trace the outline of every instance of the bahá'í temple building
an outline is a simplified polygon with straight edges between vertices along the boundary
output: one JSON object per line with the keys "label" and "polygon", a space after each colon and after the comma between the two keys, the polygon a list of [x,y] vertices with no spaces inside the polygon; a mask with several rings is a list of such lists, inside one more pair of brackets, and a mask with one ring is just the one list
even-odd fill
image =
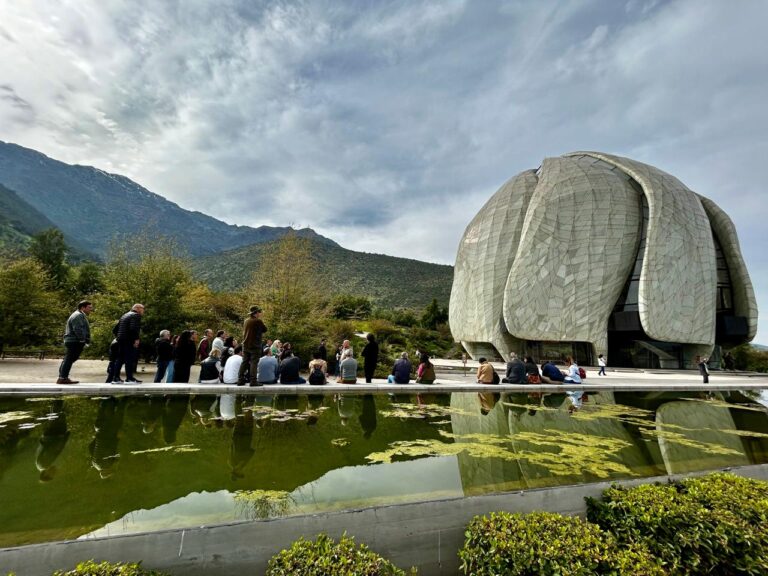
{"label": "bah\u00e1'\u00ed temple building", "polygon": [[724,348],[751,341],[757,330],[757,304],[732,221],[714,202],[690,190],[676,178],[652,166],[618,156],[592,152],[577,152],[545,160],[538,170],[527,170],[510,179],[492,196],[466,228],[457,253],[449,311],[451,332],[473,358],[505,356],[510,351],[556,361],[570,354],[583,364],[594,365],[598,354],[605,354],[612,366],[690,368],[696,355],[708,356]]}

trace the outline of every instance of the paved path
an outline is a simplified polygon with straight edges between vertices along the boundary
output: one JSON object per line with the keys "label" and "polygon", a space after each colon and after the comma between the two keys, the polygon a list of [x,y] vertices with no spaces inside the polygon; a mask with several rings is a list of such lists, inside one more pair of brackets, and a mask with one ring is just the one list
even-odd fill
{"label": "paved path", "polygon": [[[54,385],[60,360],[4,359],[0,361],[0,394],[48,395],[53,394],[137,394],[160,393],[168,394],[201,393],[223,394],[228,393],[265,395],[272,394],[330,394],[346,392],[357,393],[425,393],[493,391],[498,392],[563,392],[565,387],[557,385],[477,385],[474,380],[477,363],[469,361],[465,373],[460,360],[435,360],[439,380],[433,385],[392,385],[381,379],[375,379],[372,384],[337,385],[332,383],[321,387],[286,385],[272,385],[261,387],[242,387],[222,385],[178,384],[153,384],[154,365],[140,365],[137,377],[145,382],[137,385],[120,385],[104,384],[107,362],[99,360],[79,360],[74,366],[70,377],[82,381],[77,385]],[[581,386],[569,385],[567,390],[610,391],[671,391],[768,389],[768,374],[715,372],[711,375],[709,385],[703,385],[696,371],[609,369],[606,377],[598,377],[596,369],[587,367],[588,377]],[[199,367],[194,366],[190,380],[194,382],[198,376]],[[493,364],[499,372],[504,370],[503,363]]]}

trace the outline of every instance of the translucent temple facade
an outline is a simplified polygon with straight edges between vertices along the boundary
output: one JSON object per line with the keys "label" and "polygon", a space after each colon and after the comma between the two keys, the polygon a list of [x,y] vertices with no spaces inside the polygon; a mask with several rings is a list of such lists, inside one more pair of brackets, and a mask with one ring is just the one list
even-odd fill
{"label": "translucent temple facade", "polygon": [[594,365],[598,354],[606,354],[612,366],[663,367],[690,367],[696,355],[717,355],[716,345],[731,346],[752,340],[757,328],[757,304],[732,221],[714,202],[691,191],[676,178],[652,166],[617,156],[592,152],[577,152],[545,160],[538,170],[525,171],[509,180],[492,196],[466,228],[457,253],[449,312],[451,332],[473,358],[505,356],[511,350],[541,359],[559,359],[571,353],[583,364]]}

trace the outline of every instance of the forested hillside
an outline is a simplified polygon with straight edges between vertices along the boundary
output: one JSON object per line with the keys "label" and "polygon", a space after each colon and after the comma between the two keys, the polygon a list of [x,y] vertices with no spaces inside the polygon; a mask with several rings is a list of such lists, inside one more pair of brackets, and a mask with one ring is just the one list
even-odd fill
{"label": "forested hillside", "polygon": [[[354,294],[367,296],[380,307],[424,308],[435,298],[442,305],[447,305],[453,278],[453,267],[384,255],[356,252],[322,242],[311,241],[311,279],[327,294]],[[258,273],[259,262],[270,261],[261,257],[275,250],[276,243],[272,242],[244,247],[196,259],[192,263],[193,274],[216,291],[233,291],[246,286],[254,273]]]}

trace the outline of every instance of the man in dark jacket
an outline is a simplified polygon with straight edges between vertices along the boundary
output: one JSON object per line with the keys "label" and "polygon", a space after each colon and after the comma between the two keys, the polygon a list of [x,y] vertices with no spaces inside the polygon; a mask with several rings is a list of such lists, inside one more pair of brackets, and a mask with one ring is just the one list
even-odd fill
{"label": "man in dark jacket", "polygon": [[74,362],[78,360],[85,346],[90,344],[90,329],[87,317],[93,309],[93,304],[85,299],[78,304],[77,309],[69,317],[66,324],[64,338],[64,343],[66,350],[64,358],[60,364],[59,375],[56,384],[76,384],[78,381],[69,380],[69,373]]}
{"label": "man in dark jacket", "polygon": [[516,384],[527,384],[527,377],[524,363],[518,358],[515,352],[510,352],[509,357],[509,361],[506,366],[506,375],[502,382]]}
{"label": "man in dark jacket", "polygon": [[155,342],[156,354],[156,364],[157,368],[154,380],[155,383],[162,382],[169,364],[173,357],[173,347],[170,341],[171,335],[169,330],[162,330]]}
{"label": "man in dark jacket", "polygon": [[542,382],[547,383],[552,383],[563,382],[565,375],[555,366],[553,362],[549,361],[543,364],[541,368],[541,372]]}
{"label": "man in dark jacket", "polygon": [[300,365],[301,365],[299,357],[294,356],[292,350],[289,349],[286,354],[280,365],[280,370],[279,379],[281,384],[302,384],[307,383],[305,379],[299,375]]}
{"label": "man in dark jacket", "polygon": [[249,316],[244,323],[244,328],[242,344],[243,348],[243,361],[240,368],[238,381],[238,385],[243,385],[245,382],[245,374],[246,370],[250,370],[250,382],[253,387],[259,385],[257,381],[257,370],[258,362],[262,354],[262,343],[263,335],[267,332],[267,328],[261,319],[262,309],[258,306],[251,306]]}
{"label": "man in dark jacket", "polygon": [[126,378],[125,383],[140,383],[140,381],[136,380],[133,373],[137,358],[140,341],[141,320],[145,310],[144,304],[137,303],[132,306],[131,310],[123,315],[120,319],[117,328],[116,340],[118,341],[119,351],[118,359],[114,369],[114,383],[119,383],[120,369],[125,365]]}
{"label": "man in dark jacket", "polygon": [[408,358],[407,352],[402,352],[400,358],[395,363],[392,369],[392,373],[388,378],[388,382],[400,384],[408,384],[410,379],[412,366]]}

